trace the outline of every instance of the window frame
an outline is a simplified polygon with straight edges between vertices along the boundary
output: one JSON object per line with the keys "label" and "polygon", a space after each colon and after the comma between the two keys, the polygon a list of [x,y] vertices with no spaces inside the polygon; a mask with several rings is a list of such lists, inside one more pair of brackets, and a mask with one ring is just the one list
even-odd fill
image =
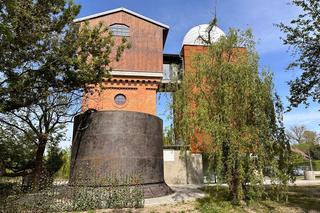
{"label": "window frame", "polygon": [[[114,104],[121,107],[125,106],[127,102],[127,98],[126,95],[122,94],[123,93],[119,93],[115,95],[114,98]],[[117,97],[123,97],[124,98],[124,102],[122,99],[122,102],[119,103],[118,101],[117,103]]]}
{"label": "window frame", "polygon": [[130,37],[130,27],[128,25],[121,23],[114,23],[109,26],[109,29],[113,36]]}

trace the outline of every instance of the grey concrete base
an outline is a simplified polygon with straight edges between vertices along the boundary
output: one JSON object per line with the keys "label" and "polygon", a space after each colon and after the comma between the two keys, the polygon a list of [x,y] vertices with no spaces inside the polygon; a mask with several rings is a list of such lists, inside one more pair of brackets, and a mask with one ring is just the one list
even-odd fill
{"label": "grey concrete base", "polygon": [[186,152],[181,152],[180,150],[166,149],[164,151],[164,178],[167,184],[171,185],[182,184],[203,184],[203,176],[202,155],[200,154],[194,154],[188,151]]}
{"label": "grey concrete base", "polygon": [[315,176],[314,171],[304,171],[304,176],[305,180],[315,180]]}

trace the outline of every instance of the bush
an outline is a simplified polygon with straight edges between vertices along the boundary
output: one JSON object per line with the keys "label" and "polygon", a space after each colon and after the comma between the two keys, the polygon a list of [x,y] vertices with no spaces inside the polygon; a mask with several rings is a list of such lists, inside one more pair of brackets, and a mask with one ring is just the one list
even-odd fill
{"label": "bush", "polygon": [[312,159],[316,160],[320,160],[320,145],[314,145],[310,150],[310,154],[312,158]]}
{"label": "bush", "polygon": [[[142,187],[139,185],[132,185],[128,182],[127,184],[120,186],[112,184],[120,181],[113,180],[110,186],[106,187],[92,187],[76,186],[72,187],[64,185],[57,185],[37,193],[30,194],[22,193],[18,190],[14,190],[17,193],[13,193],[13,188],[19,188],[16,183],[15,187],[8,183],[7,186],[2,187],[1,193],[6,192],[7,197],[2,197],[0,212],[50,212],[73,211],[86,211],[94,209],[121,208],[140,208],[144,206],[144,196]],[[132,180],[132,178],[124,178],[128,180]],[[7,190],[11,190],[10,194]]]}

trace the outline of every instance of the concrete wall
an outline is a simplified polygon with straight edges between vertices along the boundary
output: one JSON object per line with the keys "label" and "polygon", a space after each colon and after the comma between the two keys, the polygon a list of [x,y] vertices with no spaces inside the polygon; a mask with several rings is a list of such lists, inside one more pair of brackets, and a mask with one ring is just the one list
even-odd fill
{"label": "concrete wall", "polygon": [[203,180],[202,155],[200,154],[193,154],[190,152],[184,153],[179,150],[165,149],[163,154],[164,162],[164,178],[166,183],[170,185],[171,184],[202,184]]}

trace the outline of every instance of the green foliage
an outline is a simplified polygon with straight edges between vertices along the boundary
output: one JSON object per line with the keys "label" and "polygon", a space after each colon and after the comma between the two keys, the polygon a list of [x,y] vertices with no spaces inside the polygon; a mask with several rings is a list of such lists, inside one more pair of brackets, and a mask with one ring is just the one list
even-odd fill
{"label": "green foliage", "polygon": [[299,150],[303,152],[307,156],[312,158],[310,159],[316,160],[320,160],[320,145],[314,141],[318,140],[318,135],[316,139],[315,138],[315,133],[313,132],[308,131],[307,133],[311,134],[311,136],[305,137],[305,138],[302,143],[293,145],[294,148]]}
{"label": "green foliage", "polygon": [[[90,27],[88,23],[74,23],[73,21],[80,11],[80,5],[74,5],[72,1],[60,0],[49,0],[33,1],[17,0],[15,1],[9,0],[0,2],[0,79],[0,112],[5,112],[24,107],[37,103],[42,99],[47,97],[48,88],[62,92],[69,92],[78,90],[85,87],[86,84],[95,84],[101,82],[103,78],[108,77],[111,69],[110,64],[113,60],[118,60],[122,52],[129,46],[125,39],[118,45],[116,45],[111,34],[106,26],[101,23]],[[110,52],[115,51],[114,57]]]}
{"label": "green foliage", "polygon": [[[79,12],[81,6],[75,5],[72,1],[60,0],[49,0],[33,1],[15,0],[0,1],[0,114],[1,132],[6,140],[2,140],[0,144],[8,154],[0,157],[0,176],[28,176],[35,186],[40,183],[41,174],[48,172],[45,167],[49,168],[51,175],[56,171],[61,163],[57,161],[61,154],[49,153],[49,161],[45,163],[44,154],[48,145],[55,146],[63,139],[66,123],[71,121],[72,117],[79,112],[80,100],[83,91],[88,84],[100,84],[103,78],[109,78],[110,65],[112,61],[118,61],[124,50],[130,47],[126,39],[116,43],[106,25],[102,23],[91,26],[87,23],[77,23],[73,21]],[[18,155],[14,152],[20,151],[19,146],[27,150]],[[11,140],[11,135],[17,135]]]}
{"label": "green foliage", "polygon": [[304,152],[304,153],[308,153],[308,152],[310,149],[312,145],[313,144],[306,143],[303,143],[299,144],[293,146],[295,147]]}
{"label": "green foliage", "polygon": [[[207,153],[214,167],[220,183],[224,181],[229,185],[229,197],[235,204],[243,200],[261,199],[264,191],[263,180],[263,172],[266,167],[270,170],[269,175],[279,198],[286,198],[286,187],[290,177],[291,168],[290,163],[290,146],[285,134],[282,119],[283,108],[278,96],[273,96],[272,75],[266,71],[258,72],[258,56],[254,49],[255,45],[251,31],[241,32],[232,29],[226,37],[221,38],[219,42],[210,44],[206,53],[194,55],[192,63],[193,70],[185,70],[185,75],[180,87],[174,95],[173,111],[176,122],[175,127],[175,134],[189,145],[199,147]],[[204,142],[197,138],[199,134],[205,137]]]}
{"label": "green foliage", "polygon": [[[140,185],[130,186],[134,183],[128,182],[122,186],[114,185],[119,182],[115,176],[108,187],[89,187],[75,186],[71,187],[64,185],[51,187],[37,193],[29,194],[22,193],[15,188],[13,184],[0,185],[0,191],[6,194],[1,194],[0,209],[1,212],[12,212],[13,209],[17,212],[54,212],[77,211],[84,211],[97,209],[118,208],[141,208],[144,204],[144,196],[142,188]],[[127,180],[131,180],[131,178],[126,178]]]}
{"label": "green foliage", "polygon": [[304,130],[303,137],[303,141],[304,143],[313,144],[318,144],[319,140],[319,137],[316,132],[307,130],[305,132]]}
{"label": "green foliage", "polygon": [[292,153],[292,164],[295,165],[296,165],[300,163],[305,161],[304,157],[300,154],[293,152]]}
{"label": "green foliage", "polygon": [[320,35],[320,1],[316,0],[292,0],[292,4],[302,9],[302,13],[296,18],[291,21],[289,25],[282,23],[277,26],[287,35],[282,39],[285,45],[292,46],[293,54],[297,56],[296,60],[289,65],[288,69],[296,67],[303,71],[302,75],[294,80],[290,81],[290,91],[291,95],[289,99],[292,107],[296,107],[302,103],[307,104],[309,96],[315,101],[319,103],[320,99],[319,85],[320,87],[320,45],[319,41]]}
{"label": "green foliage", "polygon": [[310,150],[310,154],[312,159],[315,160],[320,160],[320,145],[314,145]]}
{"label": "green foliage", "polygon": [[172,144],[173,142],[173,128],[171,127],[167,128],[165,130],[163,141],[164,145],[174,145]]}
{"label": "green foliage", "polygon": [[[3,113],[0,113],[0,121],[3,135],[2,142],[4,148],[3,152],[7,152],[8,154],[0,157],[0,162],[7,162],[2,164],[5,169],[9,169],[11,173],[4,172],[0,175],[5,176],[26,176],[35,173],[33,181],[36,183],[43,170],[46,170],[44,164],[45,162],[44,155],[46,148],[54,149],[51,147],[56,147],[59,142],[64,139],[65,128],[65,123],[70,122],[73,116],[72,109],[77,103],[79,96],[75,94],[70,94],[62,92],[57,92],[51,89],[47,91],[52,93],[39,102],[28,107],[23,107],[18,110],[14,110]],[[25,166],[15,169],[14,166],[20,161],[25,161]],[[13,156],[19,151],[19,147],[26,149],[14,159]],[[59,157],[53,155],[52,156],[49,150],[50,157]],[[29,155],[21,155],[27,152]],[[20,140],[21,137],[26,139],[24,140]],[[57,171],[52,171],[51,174],[52,174]],[[50,169],[53,169],[52,165]]]}
{"label": "green foliage", "polygon": [[36,149],[36,145],[29,142],[35,140],[35,136],[32,131],[28,130],[24,133],[23,133],[13,128],[2,125],[0,127],[0,177],[7,173],[8,174],[12,174],[30,169],[34,162],[34,154]]}
{"label": "green foliage", "polygon": [[56,172],[58,172],[64,163],[63,154],[64,154],[59,147],[55,146],[50,146],[49,148],[47,157],[45,163],[45,168],[48,173],[49,171],[49,175],[52,177]]}
{"label": "green foliage", "polygon": [[59,171],[56,173],[55,177],[61,179],[69,179],[70,173],[70,166],[71,154],[71,150],[69,147],[68,149],[62,150],[62,154],[63,154],[62,158],[63,160],[63,164]]}

